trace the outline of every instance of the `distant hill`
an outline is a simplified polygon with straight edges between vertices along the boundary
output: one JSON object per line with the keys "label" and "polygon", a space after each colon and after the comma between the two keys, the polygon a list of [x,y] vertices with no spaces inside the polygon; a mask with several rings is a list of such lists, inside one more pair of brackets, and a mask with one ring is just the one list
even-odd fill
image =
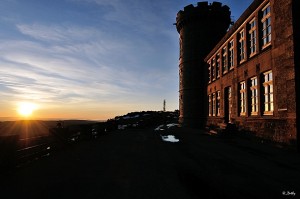
{"label": "distant hill", "polygon": [[113,119],[108,121],[109,122],[114,123],[116,127],[116,129],[122,130],[128,128],[142,128],[167,123],[177,123],[178,121],[179,112],[177,111],[143,111],[139,112],[132,112],[122,116],[118,116]]}
{"label": "distant hill", "polygon": [[14,121],[18,120],[18,118],[14,117],[0,117],[0,123],[3,121]]}
{"label": "distant hill", "polygon": [[[22,137],[29,137],[36,136],[45,135],[49,133],[49,128],[57,127],[56,126],[58,121],[54,120],[45,121],[41,120],[20,120],[16,121],[8,121],[0,122],[0,136],[7,135],[19,135]],[[61,121],[65,127],[76,125],[90,124],[99,123],[98,121],[80,120],[61,120]]]}
{"label": "distant hill", "polygon": [[115,118],[104,121],[78,120],[26,120],[10,121],[6,121],[0,122],[0,136],[15,135],[20,135],[21,138],[38,136],[45,135],[49,134],[49,129],[56,127],[58,122],[61,122],[63,128],[74,128],[77,126],[89,126],[90,123],[92,127],[93,126],[98,126],[102,128],[104,123],[106,131],[121,130],[128,128],[143,128],[168,123],[177,123],[179,114],[178,110],[170,112],[171,111],[148,111],[132,112],[125,115],[120,116],[116,116]]}

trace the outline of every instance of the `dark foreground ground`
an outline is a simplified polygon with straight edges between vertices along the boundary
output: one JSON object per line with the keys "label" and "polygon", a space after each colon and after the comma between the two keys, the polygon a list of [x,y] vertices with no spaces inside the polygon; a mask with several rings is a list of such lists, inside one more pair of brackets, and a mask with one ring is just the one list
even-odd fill
{"label": "dark foreground ground", "polygon": [[117,199],[178,199],[201,198],[231,198],[235,199],[258,198],[300,198],[300,155],[293,152],[275,148],[243,138],[223,138],[207,135],[200,131],[180,128],[169,132],[175,134],[180,141],[176,143],[163,142],[159,134],[166,131],[140,130],[131,130],[119,131],[104,135],[96,140],[81,142],[70,146],[65,149],[40,160],[0,176],[0,199],[13,198],[37,198],[41,199],[48,198],[80,198],[84,199],[93,198],[106,199],[110,198]]}

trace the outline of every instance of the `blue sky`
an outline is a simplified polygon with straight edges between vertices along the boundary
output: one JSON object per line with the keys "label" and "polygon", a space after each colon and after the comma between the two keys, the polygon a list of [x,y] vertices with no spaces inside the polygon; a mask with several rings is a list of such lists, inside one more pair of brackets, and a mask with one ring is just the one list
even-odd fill
{"label": "blue sky", "polygon": [[[185,6],[198,2],[187,0],[25,0],[1,0],[0,9],[0,117],[16,117],[17,104],[21,102],[29,102],[34,103],[39,107],[35,112],[35,118],[66,118],[89,119],[107,119],[133,111],[152,110],[162,110],[164,98],[167,103],[167,110],[173,110],[178,109],[178,34],[174,25],[177,12]],[[231,8],[233,18],[236,20],[253,0],[225,0],[220,2],[227,5]]]}

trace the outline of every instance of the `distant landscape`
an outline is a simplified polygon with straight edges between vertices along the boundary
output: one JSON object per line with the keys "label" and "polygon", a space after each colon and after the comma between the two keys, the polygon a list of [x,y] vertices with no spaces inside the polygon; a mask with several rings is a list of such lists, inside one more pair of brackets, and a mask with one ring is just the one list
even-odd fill
{"label": "distant landscape", "polygon": [[[44,120],[20,120],[16,121],[8,121],[0,122],[0,136],[7,135],[21,135],[22,138],[22,135],[32,137],[30,136],[36,135],[34,136],[40,135],[44,135],[49,133],[49,128],[52,128],[56,126],[57,122],[56,120],[42,121]],[[76,125],[86,124],[95,123],[97,122],[85,120],[64,120],[64,124],[67,126]]]}
{"label": "distant landscape", "polygon": [[31,137],[45,135],[49,134],[49,129],[56,127],[58,122],[62,123],[64,128],[71,128],[87,126],[91,126],[99,124],[104,124],[109,125],[111,130],[123,130],[127,128],[140,128],[148,126],[153,126],[167,121],[170,122],[177,122],[178,118],[178,111],[171,112],[153,111],[142,111],[140,112],[132,112],[125,115],[115,117],[106,121],[82,120],[28,120],[6,121],[0,121],[0,136],[17,135],[21,137]]}

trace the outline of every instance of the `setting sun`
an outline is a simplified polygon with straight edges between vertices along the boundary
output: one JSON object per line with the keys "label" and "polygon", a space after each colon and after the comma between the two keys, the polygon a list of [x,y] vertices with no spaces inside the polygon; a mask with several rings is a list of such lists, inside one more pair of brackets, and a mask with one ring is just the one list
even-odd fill
{"label": "setting sun", "polygon": [[28,117],[32,115],[33,111],[37,109],[37,105],[32,103],[27,102],[23,102],[18,105],[18,109],[17,110],[20,115],[26,117]]}

